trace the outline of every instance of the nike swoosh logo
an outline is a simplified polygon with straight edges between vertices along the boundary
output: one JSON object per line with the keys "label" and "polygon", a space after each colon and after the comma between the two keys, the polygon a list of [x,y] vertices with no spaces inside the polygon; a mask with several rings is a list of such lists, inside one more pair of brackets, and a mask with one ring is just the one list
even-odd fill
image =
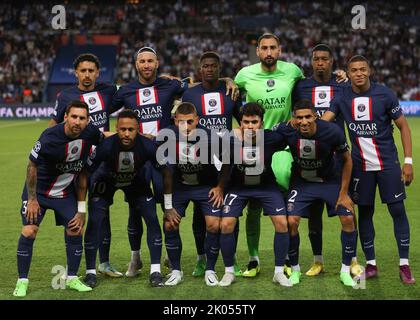
{"label": "nike swoosh logo", "polygon": [[276,89],[272,88],[274,89],[266,89],[267,94],[268,93],[273,91]]}
{"label": "nike swoosh logo", "polygon": [[220,211],[222,209],[214,210],[212,208],[212,213],[215,213]]}
{"label": "nike swoosh logo", "polygon": [[143,102],[141,103],[145,103],[151,100],[153,98],[150,98],[146,100],[145,99],[141,101]]}
{"label": "nike swoosh logo", "polygon": [[212,109],[210,109],[209,108],[208,113],[212,113],[216,111],[218,109],[216,108]]}
{"label": "nike swoosh logo", "polygon": [[345,249],[347,250],[351,249],[351,247],[347,247],[346,245]]}
{"label": "nike swoosh logo", "polygon": [[409,239],[401,239],[401,242],[405,242],[409,241]]}
{"label": "nike swoosh logo", "polygon": [[404,194],[402,193],[400,193],[393,196],[396,198],[397,198],[401,196],[402,195]]}
{"label": "nike swoosh logo", "polygon": [[276,212],[280,212],[280,211],[284,210],[284,207],[279,209],[277,208],[276,207]]}
{"label": "nike swoosh logo", "polygon": [[365,115],[358,115],[357,118],[359,119],[365,117]]}
{"label": "nike swoosh logo", "polygon": [[326,102],[327,101],[323,102],[317,102],[317,105],[325,104]]}
{"label": "nike swoosh logo", "polygon": [[152,200],[154,198],[152,197],[150,198],[146,197],[146,201],[148,201],[148,202]]}

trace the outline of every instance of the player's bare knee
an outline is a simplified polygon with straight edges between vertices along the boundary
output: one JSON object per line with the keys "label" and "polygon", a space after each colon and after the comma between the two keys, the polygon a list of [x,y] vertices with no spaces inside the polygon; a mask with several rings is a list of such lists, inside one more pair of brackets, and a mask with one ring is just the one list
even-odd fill
{"label": "player's bare knee", "polygon": [[230,233],[231,233],[234,231],[235,225],[236,224],[235,220],[229,219],[222,219],[221,223],[220,224],[220,228],[221,232],[225,234]]}
{"label": "player's bare knee", "polygon": [[71,237],[72,236],[82,236],[83,234],[83,229],[81,229],[78,231],[73,231],[69,229],[66,229],[66,234]]}
{"label": "player's bare knee", "polygon": [[25,225],[27,226],[23,226],[22,229],[21,234],[25,237],[31,239],[35,239],[38,231],[39,229],[39,227],[35,225]]}
{"label": "player's bare knee", "polygon": [[296,216],[290,216],[287,218],[288,228],[289,226],[289,231],[292,232],[297,233],[298,228],[300,219]]}
{"label": "player's bare knee", "polygon": [[340,220],[342,225],[342,229],[347,232],[351,232],[355,230],[355,226],[353,216],[340,216]]}
{"label": "player's bare knee", "polygon": [[277,232],[287,232],[288,230],[288,225],[287,218],[285,217],[274,217],[276,218],[272,218],[276,233]]}

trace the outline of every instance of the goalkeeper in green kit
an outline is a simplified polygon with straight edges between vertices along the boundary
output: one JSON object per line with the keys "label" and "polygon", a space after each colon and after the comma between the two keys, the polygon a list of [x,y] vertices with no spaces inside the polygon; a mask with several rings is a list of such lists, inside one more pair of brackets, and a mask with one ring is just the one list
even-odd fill
{"label": "goalkeeper in green kit", "polygon": [[[270,129],[275,125],[281,122],[286,122],[291,119],[292,105],[292,91],[297,81],[304,78],[304,76],[300,68],[295,64],[279,60],[281,53],[280,41],[276,35],[267,32],[258,38],[256,52],[261,62],[242,68],[235,78],[235,82],[239,87],[241,91],[246,93],[246,102],[258,102],[265,110],[263,122],[264,129]],[[247,208],[246,227],[247,242],[249,254],[249,262],[247,268],[243,274],[244,277],[254,277],[260,272],[259,251],[261,205],[256,202],[250,201]],[[288,149],[274,154],[272,158],[272,168],[278,184],[284,193],[288,191],[291,171],[291,166],[293,159]]]}

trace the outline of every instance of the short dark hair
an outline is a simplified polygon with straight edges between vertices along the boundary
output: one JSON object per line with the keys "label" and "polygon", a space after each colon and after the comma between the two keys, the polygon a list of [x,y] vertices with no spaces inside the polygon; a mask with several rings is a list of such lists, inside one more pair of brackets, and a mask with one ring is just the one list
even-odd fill
{"label": "short dark hair", "polygon": [[295,112],[297,110],[309,109],[314,112],[316,112],[316,110],[314,105],[311,100],[305,99],[300,99],[302,100],[298,100],[293,106],[293,112]]}
{"label": "short dark hair", "polygon": [[259,116],[263,121],[263,118],[265,111],[259,103],[255,102],[251,102],[247,103],[241,107],[239,113],[239,117],[240,121],[242,120],[243,116]]}
{"label": "short dark hair", "polygon": [[100,69],[100,62],[97,56],[93,54],[89,53],[83,53],[85,54],[81,54],[74,60],[73,65],[75,71],[80,63],[85,61],[92,62],[95,64],[98,69]]}
{"label": "short dark hair", "polygon": [[216,52],[210,51],[206,51],[208,52],[204,52],[201,56],[199,60],[200,63],[202,63],[202,59],[203,60],[207,58],[211,58],[216,59],[219,64],[220,64],[220,57]]}
{"label": "short dark hair", "polygon": [[368,59],[361,55],[356,55],[352,56],[349,60],[347,64],[347,66],[348,68],[350,64],[354,62],[364,61],[365,62],[370,66],[370,63]]}
{"label": "short dark hair", "polygon": [[81,108],[86,110],[87,111],[87,115],[89,115],[89,108],[87,104],[87,103],[84,102],[79,100],[72,100],[67,106],[65,112],[66,115],[68,115],[71,109],[74,108]]}
{"label": "short dark hair", "polygon": [[260,46],[260,42],[264,39],[271,39],[271,38],[275,39],[278,45],[280,45],[280,41],[278,37],[275,34],[271,33],[265,33],[263,34],[259,37],[257,41],[257,45],[258,47]]}
{"label": "short dark hair", "polygon": [[136,113],[132,110],[130,109],[125,109],[119,113],[117,117],[117,122],[119,119],[126,118],[135,119],[137,122],[137,117]]}
{"label": "short dark hair", "polygon": [[183,102],[179,104],[175,112],[175,115],[180,114],[185,115],[189,114],[193,114],[197,115],[197,111],[195,105],[191,103],[187,102]]}
{"label": "short dark hair", "polygon": [[323,51],[328,52],[331,57],[333,57],[333,53],[331,49],[328,45],[324,44],[319,44],[314,47],[313,46],[312,52],[312,56],[315,51]]}

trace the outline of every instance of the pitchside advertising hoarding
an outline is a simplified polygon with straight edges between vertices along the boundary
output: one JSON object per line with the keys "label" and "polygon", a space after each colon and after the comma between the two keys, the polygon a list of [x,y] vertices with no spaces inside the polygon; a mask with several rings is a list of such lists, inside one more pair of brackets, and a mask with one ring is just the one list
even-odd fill
{"label": "pitchside advertising hoarding", "polygon": [[[40,119],[49,118],[54,109],[54,103],[37,103],[35,104],[0,104],[0,119]],[[409,116],[420,116],[420,101],[402,101],[400,102],[404,115]],[[113,116],[114,116],[118,113],[114,113]]]}

